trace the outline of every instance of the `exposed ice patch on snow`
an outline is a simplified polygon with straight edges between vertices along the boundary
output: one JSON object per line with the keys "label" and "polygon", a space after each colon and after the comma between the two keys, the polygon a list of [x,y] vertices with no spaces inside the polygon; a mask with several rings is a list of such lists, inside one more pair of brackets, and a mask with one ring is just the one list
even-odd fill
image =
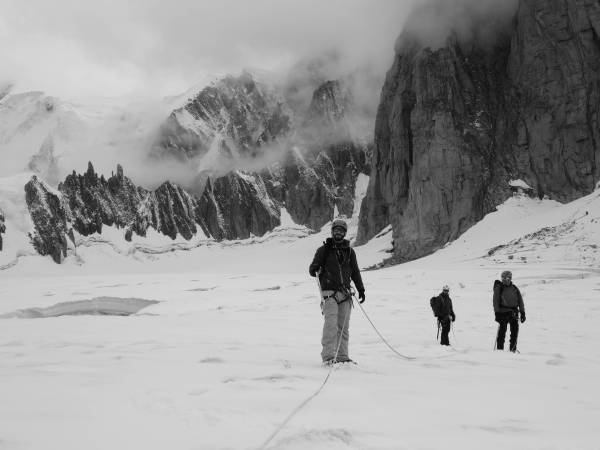
{"label": "exposed ice patch on snow", "polygon": [[98,297],[90,300],[85,300],[59,303],[50,307],[44,308],[32,308],[24,309],[1,315],[0,318],[6,319],[11,318],[43,318],[56,317],[68,315],[99,315],[126,316],[137,313],[142,309],[154,304],[160,303],[158,301],[135,298]]}

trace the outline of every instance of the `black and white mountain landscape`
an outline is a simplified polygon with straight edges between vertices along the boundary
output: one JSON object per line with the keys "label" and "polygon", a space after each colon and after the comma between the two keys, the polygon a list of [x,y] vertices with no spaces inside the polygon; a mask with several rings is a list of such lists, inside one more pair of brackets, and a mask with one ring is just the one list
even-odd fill
{"label": "black and white mountain landscape", "polygon": [[[291,2],[181,2],[176,8],[134,0],[118,7],[57,2],[53,7],[34,0],[35,12],[8,0],[0,29],[15,45],[0,44],[7,67],[0,72],[0,343],[3,379],[0,388],[0,449],[64,448],[341,449],[452,448],[597,448],[600,396],[594,385],[600,368],[597,296],[600,287],[600,3],[595,0],[451,0]],[[323,370],[319,353],[322,327],[319,288],[307,272],[316,250],[331,234],[331,222],[343,217],[362,274],[367,302],[352,309],[350,353],[360,363]],[[494,280],[510,269],[527,308],[527,321],[520,324],[519,353],[493,351],[497,330],[492,302]],[[448,284],[456,313],[449,347],[439,345],[429,301]]]}

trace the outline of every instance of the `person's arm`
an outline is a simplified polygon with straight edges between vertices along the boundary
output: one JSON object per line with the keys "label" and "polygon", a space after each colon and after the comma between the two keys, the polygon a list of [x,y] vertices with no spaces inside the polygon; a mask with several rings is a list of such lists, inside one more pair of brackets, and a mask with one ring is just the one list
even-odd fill
{"label": "person's arm", "polygon": [[452,321],[455,321],[456,317],[455,313],[454,313],[452,301],[450,297],[448,297],[449,301],[450,310],[450,314],[452,318]]}
{"label": "person's arm", "polygon": [[524,322],[526,317],[523,299],[519,289],[517,287],[518,299],[519,309],[521,318],[521,322]]}
{"label": "person's arm", "polygon": [[312,262],[309,267],[309,272],[310,276],[315,277],[318,271],[321,270],[322,258],[324,250],[324,246],[323,246],[318,249],[317,250],[314,257]]}
{"label": "person's arm", "polygon": [[363,284],[362,279],[358,265],[356,255],[353,249],[351,249],[351,270],[352,268],[351,278],[353,281],[358,292],[364,294],[365,289]]}

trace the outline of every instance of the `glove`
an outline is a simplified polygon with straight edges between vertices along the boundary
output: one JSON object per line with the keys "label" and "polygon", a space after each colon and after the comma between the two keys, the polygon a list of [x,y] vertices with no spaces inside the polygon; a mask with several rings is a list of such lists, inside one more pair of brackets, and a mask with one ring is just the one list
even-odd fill
{"label": "glove", "polygon": [[365,293],[364,291],[360,291],[359,293],[359,297],[360,301],[359,302],[360,304],[364,303],[365,299]]}
{"label": "glove", "polygon": [[495,321],[499,323],[501,322],[501,314],[497,312],[495,314]]}
{"label": "glove", "polygon": [[456,317],[454,313],[451,317],[452,322],[454,322],[456,319]]}
{"label": "glove", "polygon": [[525,314],[521,314],[520,321],[522,323],[524,323],[526,321],[526,317]]}
{"label": "glove", "polygon": [[311,277],[315,277],[316,276],[316,272],[314,270],[310,269],[309,272],[309,273]]}

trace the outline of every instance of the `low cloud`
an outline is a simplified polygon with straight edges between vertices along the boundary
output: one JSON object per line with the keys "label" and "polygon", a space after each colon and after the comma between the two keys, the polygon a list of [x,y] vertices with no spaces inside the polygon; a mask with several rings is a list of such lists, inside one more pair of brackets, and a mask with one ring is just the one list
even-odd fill
{"label": "low cloud", "polygon": [[434,49],[444,46],[449,35],[456,35],[461,42],[476,42],[481,45],[493,44],[498,34],[505,30],[514,18],[520,0],[426,0],[418,3],[407,21],[402,37],[415,38],[423,45]]}
{"label": "low cloud", "polygon": [[400,31],[413,1],[379,0],[375,3],[369,0],[258,0],[251,2],[244,0],[181,0],[167,3],[161,0],[105,0],[100,2],[65,0],[31,0],[24,2],[17,0],[0,0],[0,53],[3,57],[0,79],[12,79],[19,89],[41,90],[60,97],[146,95],[158,97],[182,91],[199,81],[248,68],[256,68],[279,72],[288,68],[300,59],[322,53],[324,49],[333,49],[351,57],[349,63],[362,65],[368,63],[385,72],[391,60],[394,40]]}

